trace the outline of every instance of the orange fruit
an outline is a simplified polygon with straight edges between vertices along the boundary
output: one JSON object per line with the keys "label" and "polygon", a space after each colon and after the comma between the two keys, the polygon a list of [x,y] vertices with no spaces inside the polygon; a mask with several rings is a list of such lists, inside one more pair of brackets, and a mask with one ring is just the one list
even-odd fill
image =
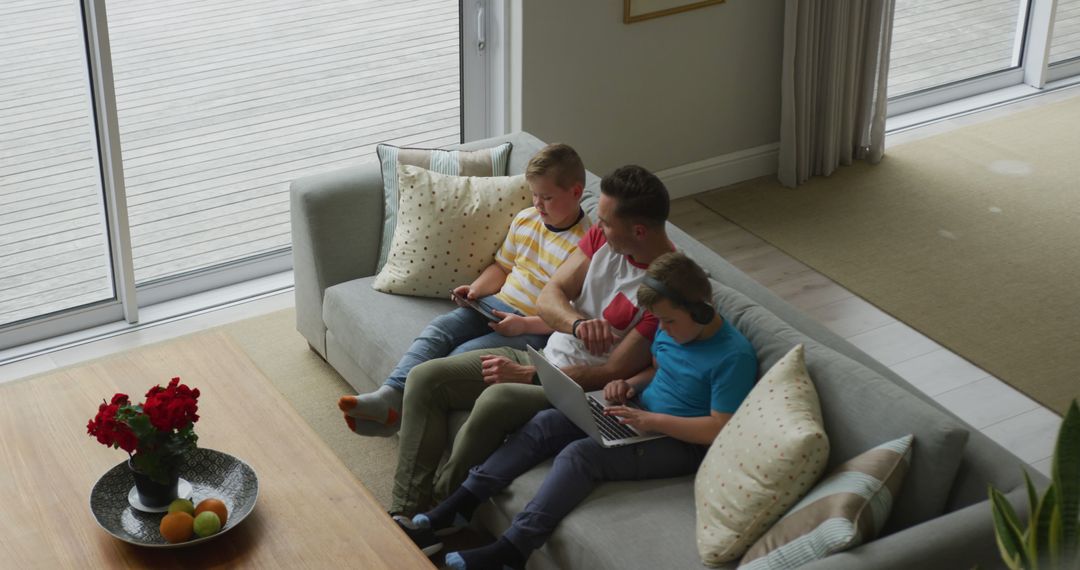
{"label": "orange fruit", "polygon": [[201,513],[205,511],[211,511],[218,515],[222,526],[224,528],[227,518],[228,511],[224,503],[217,499],[209,498],[201,501],[199,503],[195,508],[194,514],[196,517]]}
{"label": "orange fruit", "polygon": [[192,537],[194,518],[189,514],[185,512],[174,512],[166,515],[162,518],[159,529],[160,533],[168,543],[177,543],[186,541]]}

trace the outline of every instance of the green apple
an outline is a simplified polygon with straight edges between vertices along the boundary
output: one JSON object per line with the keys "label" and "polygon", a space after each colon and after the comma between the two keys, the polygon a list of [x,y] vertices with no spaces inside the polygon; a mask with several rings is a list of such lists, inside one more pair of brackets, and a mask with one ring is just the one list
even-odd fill
{"label": "green apple", "polygon": [[216,513],[209,511],[204,511],[194,518],[194,531],[197,536],[204,537],[212,535],[218,532],[221,528],[221,524],[220,519]]}
{"label": "green apple", "polygon": [[171,502],[168,508],[168,513],[180,512],[184,512],[194,516],[194,506],[191,500],[179,498]]}

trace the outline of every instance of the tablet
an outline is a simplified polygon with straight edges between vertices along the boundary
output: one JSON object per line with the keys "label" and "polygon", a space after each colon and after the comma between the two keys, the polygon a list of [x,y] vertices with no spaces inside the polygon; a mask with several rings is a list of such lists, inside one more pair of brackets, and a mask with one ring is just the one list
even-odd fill
{"label": "tablet", "polygon": [[453,299],[460,301],[460,302],[478,312],[490,321],[495,322],[500,322],[502,319],[497,316],[492,312],[493,310],[490,306],[480,301],[473,300],[459,295],[454,292],[452,289],[450,292]]}

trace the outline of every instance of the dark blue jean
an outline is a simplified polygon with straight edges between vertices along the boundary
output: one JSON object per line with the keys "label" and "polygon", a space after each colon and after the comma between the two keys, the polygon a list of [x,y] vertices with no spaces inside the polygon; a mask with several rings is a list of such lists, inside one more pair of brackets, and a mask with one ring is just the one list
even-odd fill
{"label": "dark blue jean", "polygon": [[[546,345],[548,335],[527,334],[511,337],[504,336],[493,331],[490,327],[486,318],[473,309],[459,307],[432,320],[414,341],[383,384],[403,391],[409,371],[417,365],[433,359],[480,349],[503,347],[511,347],[523,350],[530,345],[539,350]],[[509,313],[522,314],[494,296],[489,296],[481,299],[485,304],[495,309]]]}

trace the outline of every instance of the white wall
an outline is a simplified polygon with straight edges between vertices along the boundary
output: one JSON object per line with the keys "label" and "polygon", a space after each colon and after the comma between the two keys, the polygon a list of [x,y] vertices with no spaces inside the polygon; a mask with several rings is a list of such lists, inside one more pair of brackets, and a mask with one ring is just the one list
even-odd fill
{"label": "white wall", "polygon": [[[633,24],[623,24],[621,0],[525,0],[521,2],[521,88],[520,126],[548,142],[565,142],[577,148],[589,169],[602,175],[622,164],[637,163],[657,172],[684,173],[724,162],[722,157],[759,155],[778,140],[784,0],[729,0],[725,3]],[[716,178],[699,177],[690,185],[705,191]],[[693,193],[673,190],[673,194]]]}

